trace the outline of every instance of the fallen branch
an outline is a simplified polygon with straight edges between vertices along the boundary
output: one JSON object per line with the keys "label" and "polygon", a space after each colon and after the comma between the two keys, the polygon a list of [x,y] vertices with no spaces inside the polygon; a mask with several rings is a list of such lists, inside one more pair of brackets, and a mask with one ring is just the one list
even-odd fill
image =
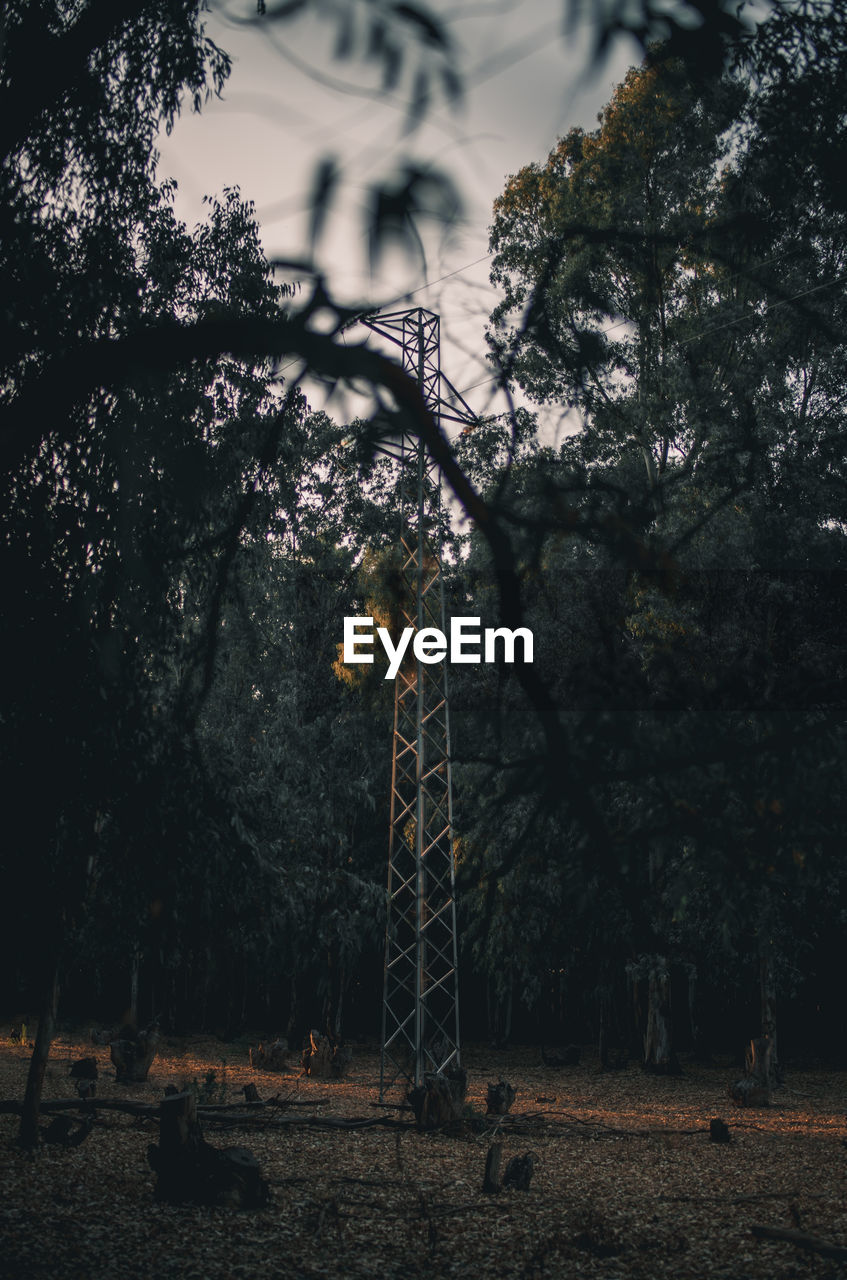
{"label": "fallen branch", "polygon": [[840,1261],[847,1261],[847,1248],[833,1244],[820,1238],[794,1229],[755,1225],[751,1227],[752,1235],[760,1239],[774,1240],[793,1244],[797,1247]]}
{"label": "fallen branch", "polygon": [[411,1131],[415,1126],[407,1122],[394,1119],[390,1117],[356,1117],[345,1119],[315,1116],[298,1119],[281,1120],[276,1122],[273,1127],[283,1128],[304,1126],[330,1129],[355,1130],[381,1126],[402,1130]]}
{"label": "fallen branch", "polygon": [[593,1119],[586,1119],[564,1111],[549,1110],[538,1114],[552,1116],[561,1116],[571,1123],[592,1129],[594,1133],[601,1133],[607,1135],[631,1137],[648,1137],[657,1131],[652,1131],[648,1129],[623,1129],[607,1125],[600,1121]]}
{"label": "fallen branch", "polygon": [[276,1097],[265,1100],[240,1101],[228,1103],[198,1103],[198,1111],[208,1115],[225,1111],[244,1110],[260,1110],[264,1108],[285,1109],[289,1107],[309,1107],[330,1104],[332,1100],[329,1096],[303,1100],[297,1100]]}
{"label": "fallen branch", "polygon": [[386,1178],[371,1179],[346,1175],[334,1175],[329,1180],[334,1183],[341,1183],[371,1187],[382,1190],[388,1187],[397,1187],[402,1188],[407,1186],[406,1180]]}
{"label": "fallen branch", "polygon": [[212,1114],[207,1116],[198,1111],[198,1116],[202,1116],[205,1123],[234,1127],[251,1127],[260,1125],[263,1131],[305,1127],[351,1131],[379,1127],[385,1127],[408,1131],[413,1131],[415,1125],[388,1117],[344,1119],[314,1116],[299,1118],[277,1119],[270,1117],[227,1115]]}
{"label": "fallen branch", "polygon": [[[106,1099],[82,1099],[78,1097],[73,1099],[57,1099],[42,1101],[40,1105],[40,1112],[45,1113],[76,1109],[89,1113],[96,1110],[104,1110],[121,1111],[132,1115],[157,1118],[159,1114],[158,1104]],[[0,1101],[0,1114],[22,1114],[23,1103],[11,1101]]]}
{"label": "fallen branch", "polygon": [[767,1200],[794,1200],[799,1199],[822,1200],[831,1199],[830,1193],[812,1193],[804,1191],[789,1190],[782,1192],[768,1192],[744,1194],[728,1197],[724,1195],[669,1195],[661,1193],[655,1198],[659,1201],[669,1203],[688,1203],[717,1204],[726,1205],[750,1203]]}
{"label": "fallen branch", "polygon": [[[78,1109],[87,1112],[98,1110],[110,1110],[155,1119],[160,1117],[160,1104],[120,1099],[75,1098],[43,1100],[39,1109],[46,1113]],[[255,1112],[267,1109],[284,1110],[290,1107],[310,1107],[331,1103],[331,1098],[323,1097],[302,1101],[270,1099],[263,1101],[205,1104],[198,1104],[196,1113],[204,1119],[214,1123],[219,1119],[224,1122],[227,1118],[222,1113],[237,1111]],[[15,1100],[2,1100],[0,1104],[0,1114],[20,1115],[24,1104]],[[246,1120],[248,1116],[244,1115],[237,1119]]]}

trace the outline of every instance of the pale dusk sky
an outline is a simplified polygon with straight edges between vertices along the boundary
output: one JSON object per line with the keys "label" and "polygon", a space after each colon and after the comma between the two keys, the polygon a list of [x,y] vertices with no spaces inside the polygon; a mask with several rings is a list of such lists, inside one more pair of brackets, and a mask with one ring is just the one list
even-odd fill
{"label": "pale dusk sky", "polygon": [[[315,256],[339,301],[369,304],[404,306],[424,306],[442,315],[442,367],[478,413],[505,408],[486,387],[484,326],[497,297],[488,280],[488,235],[493,203],[509,175],[531,161],[543,161],[561,134],[574,125],[594,128],[597,114],[640,51],[633,41],[620,39],[600,69],[590,67],[590,27],[564,35],[564,0],[472,0],[460,4],[431,3],[428,9],[447,21],[465,91],[461,106],[450,105],[436,80],[424,124],[409,132],[407,111],[418,47],[409,42],[409,59],[396,91],[383,93],[379,69],[362,58],[371,6],[366,0],[331,0],[287,21],[256,20],[254,0],[211,0],[207,33],[233,57],[233,70],[221,100],[212,99],[198,116],[186,110],[170,135],[159,138],[160,176],[178,179],[177,211],[191,226],[203,217],[202,197],[235,185],[255,204],[266,251],[271,258],[302,260],[308,251],[308,198],[318,162],[331,155],[341,166],[342,181]],[[371,273],[362,209],[370,184],[390,176],[407,157],[447,172],[461,193],[464,217],[448,237],[432,232],[425,237],[426,263],[392,252]],[[341,10],[352,15],[353,52],[348,59],[334,58]],[[343,419],[343,406],[336,402],[326,407]]]}

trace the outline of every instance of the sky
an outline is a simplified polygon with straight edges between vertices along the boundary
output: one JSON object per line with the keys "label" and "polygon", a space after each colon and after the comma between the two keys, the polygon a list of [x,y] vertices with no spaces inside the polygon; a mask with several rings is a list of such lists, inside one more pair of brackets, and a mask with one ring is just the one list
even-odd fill
{"label": "sky", "polygon": [[[233,57],[233,71],[220,100],[212,99],[199,114],[184,112],[169,135],[159,137],[160,175],[178,180],[177,212],[191,225],[203,218],[203,197],[236,185],[255,205],[265,250],[271,258],[300,261],[308,255],[309,195],[319,161],[330,156],[340,165],[342,179],[314,257],[339,302],[387,307],[423,306],[441,314],[442,368],[480,415],[507,407],[491,390],[485,355],[484,325],[499,296],[489,283],[488,235],[493,203],[509,176],[531,161],[543,161],[560,136],[572,126],[595,127],[599,111],[639,53],[634,41],[621,39],[599,70],[591,67],[589,23],[568,35],[563,32],[565,0],[434,0],[428,9],[446,19],[464,91],[460,106],[450,102],[434,80],[431,105],[422,124],[410,132],[408,109],[421,42],[407,41],[399,83],[391,93],[382,90],[380,69],[363,58],[370,14],[387,0],[313,0],[304,13],[277,23],[256,18],[254,0],[211,0],[206,32]],[[362,215],[369,185],[392,175],[407,157],[447,172],[462,195],[462,218],[449,235],[432,232],[424,236],[425,259],[391,251],[372,269]],[[342,13],[352,20],[350,57],[335,57]],[[328,403],[327,409],[342,420],[350,405]],[[309,394],[315,407],[322,407],[319,394]]]}

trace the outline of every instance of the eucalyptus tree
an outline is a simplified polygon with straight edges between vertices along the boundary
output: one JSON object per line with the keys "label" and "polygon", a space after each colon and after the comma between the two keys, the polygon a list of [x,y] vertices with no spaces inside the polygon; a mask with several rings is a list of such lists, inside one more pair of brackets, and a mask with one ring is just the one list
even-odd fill
{"label": "eucalyptus tree", "polygon": [[[57,975],[86,909],[138,879],[149,849],[183,852],[192,832],[183,797],[201,798],[196,758],[182,746],[202,679],[184,683],[178,714],[166,719],[155,699],[157,666],[182,625],[181,570],[190,551],[205,548],[212,614],[261,462],[294,409],[270,393],[268,363],[225,356],[186,363],[162,378],[144,362],[145,343],[156,326],[277,313],[280,297],[263,256],[251,208],[233,191],[210,204],[208,221],[192,234],[174,218],[170,188],[155,185],[155,135],[162,122],[171,123],[186,97],[197,105],[226,81],[229,60],[205,37],[198,3],[67,4],[36,1],[6,5],[3,22],[0,149],[2,325],[2,548],[5,586],[3,759],[10,794],[3,876],[23,906],[13,938],[45,993],[21,1136],[28,1145],[37,1139],[37,1103],[55,1008]],[[222,815],[198,813],[193,838],[204,838]],[[74,387],[75,373],[87,360],[100,376]],[[180,837],[165,815],[181,810]],[[112,352],[123,365],[123,377],[113,378]],[[203,670],[208,655],[196,650],[191,661]]]}
{"label": "eucalyptus tree", "polygon": [[[706,868],[736,912],[716,911],[734,946],[752,934],[763,977],[763,1022],[773,1023],[771,963],[775,944],[791,951],[788,901],[811,901],[820,875],[831,874],[838,807],[830,790],[844,743],[838,727],[840,641],[820,614],[808,611],[808,596],[839,600],[843,543],[836,453],[844,429],[840,383],[844,348],[834,332],[841,304],[829,291],[844,246],[839,208],[821,178],[793,187],[788,200],[767,163],[768,130],[776,128],[775,103],[788,86],[799,97],[804,76],[816,77],[812,57],[780,63],[794,36],[809,51],[802,18],[783,16],[744,57],[759,60],[759,80],[751,86],[740,74],[696,80],[659,49],[619,87],[594,132],[570,131],[543,166],[531,165],[512,178],[494,208],[492,278],[505,292],[492,318],[490,341],[502,374],[537,402],[563,404],[579,425],[536,485],[532,506],[513,499],[509,517],[526,535],[521,556],[527,575],[541,575],[552,547],[582,539],[584,564],[610,553],[628,568],[608,642],[628,656],[602,718],[582,717],[574,756],[593,757],[582,773],[610,832],[628,833],[616,847],[608,884],[624,869],[623,899],[631,912],[630,944],[642,957],[635,969],[651,975],[651,1005],[668,1006],[666,948],[673,943],[682,959],[687,879],[695,863]],[[781,141],[804,172],[803,137],[781,119]],[[597,726],[615,703],[629,710],[596,751]],[[572,587],[558,565],[543,581],[550,596]],[[822,788],[804,793],[795,781],[816,771]],[[803,831],[814,832],[816,871],[810,871]],[[659,1016],[652,1016],[657,1044],[669,1044]],[[844,110],[829,97],[834,131]],[[817,25],[839,25],[818,6]],[[578,691],[570,714],[590,700]]]}

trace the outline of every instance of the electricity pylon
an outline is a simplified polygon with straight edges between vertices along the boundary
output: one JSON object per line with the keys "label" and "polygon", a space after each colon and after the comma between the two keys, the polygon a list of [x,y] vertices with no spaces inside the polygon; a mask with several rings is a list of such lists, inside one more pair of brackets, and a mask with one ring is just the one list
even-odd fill
{"label": "electricity pylon", "polygon": [[[459,1009],[447,663],[424,663],[411,654],[395,676],[394,721],[380,1084],[380,1096],[402,1076],[414,1087],[423,1084],[425,1074],[460,1065]],[[441,515],[439,472],[419,438],[406,434],[379,447],[399,463],[400,525],[400,608],[402,624],[418,631],[430,626],[446,632],[440,539]],[[416,381],[435,420],[475,424],[476,416],[440,369],[440,324],[438,315],[421,308],[364,317],[363,324],[400,348],[403,369]]]}

